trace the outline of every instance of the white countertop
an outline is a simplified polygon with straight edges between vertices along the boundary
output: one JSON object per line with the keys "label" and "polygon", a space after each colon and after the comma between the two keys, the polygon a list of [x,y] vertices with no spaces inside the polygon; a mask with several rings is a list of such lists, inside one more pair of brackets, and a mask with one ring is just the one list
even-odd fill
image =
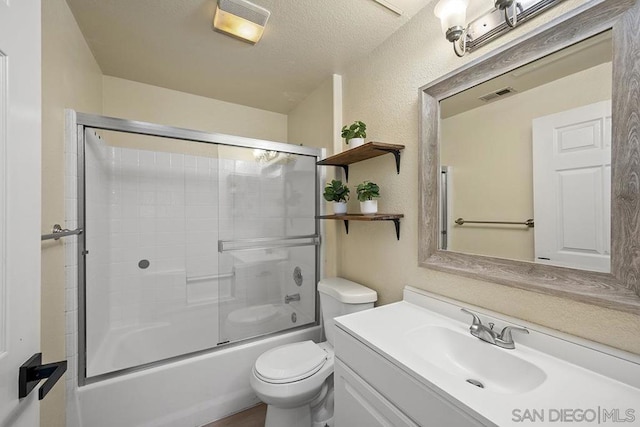
{"label": "white countertop", "polygon": [[[468,384],[457,375],[445,371],[426,361],[415,349],[406,335],[428,325],[447,328],[468,335],[471,318],[465,323],[420,306],[404,301],[337,318],[336,325],[358,339],[417,380],[429,387],[439,389],[467,407],[500,426],[519,425],[611,425],[640,426],[640,389],[631,384],[640,376],[640,365],[624,361],[622,366],[633,380],[625,383],[569,362],[518,342],[521,335],[513,334],[517,349],[511,350],[496,348],[496,350],[508,352],[533,364],[543,370],[547,377],[541,384],[529,391],[511,393],[497,388],[481,389]],[[621,363],[618,358],[611,356],[603,357],[600,351],[596,358],[600,363]],[[579,346],[571,352],[594,352],[591,348]],[[475,345],[492,345],[475,339],[469,351],[473,351]],[[544,335],[543,340],[558,339]],[[539,333],[531,329],[531,335]],[[501,367],[491,366],[494,370]],[[530,339],[526,342],[537,342]]]}

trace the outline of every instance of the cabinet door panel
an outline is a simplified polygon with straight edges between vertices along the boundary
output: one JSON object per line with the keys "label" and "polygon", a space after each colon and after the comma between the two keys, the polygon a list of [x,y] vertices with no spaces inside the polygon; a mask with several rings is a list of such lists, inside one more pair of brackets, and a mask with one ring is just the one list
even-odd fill
{"label": "cabinet door panel", "polygon": [[336,359],[334,372],[335,390],[335,427],[419,427],[403,414],[392,404],[360,378],[341,362]]}
{"label": "cabinet door panel", "polygon": [[[424,427],[435,426],[439,427],[444,426],[466,427],[479,426],[496,426],[492,422],[486,419],[462,403],[441,392],[434,386],[418,380],[339,327],[335,327],[335,347],[336,362],[340,361],[374,390],[379,393],[400,411],[420,426]],[[350,427],[346,425],[337,427]]]}

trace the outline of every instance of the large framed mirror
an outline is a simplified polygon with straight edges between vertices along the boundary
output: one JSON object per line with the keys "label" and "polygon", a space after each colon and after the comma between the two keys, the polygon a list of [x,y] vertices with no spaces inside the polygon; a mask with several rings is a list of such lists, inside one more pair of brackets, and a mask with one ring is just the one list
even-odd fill
{"label": "large framed mirror", "polygon": [[640,7],[634,0],[593,1],[515,41],[421,88],[421,125],[419,261],[420,266],[640,314]]}

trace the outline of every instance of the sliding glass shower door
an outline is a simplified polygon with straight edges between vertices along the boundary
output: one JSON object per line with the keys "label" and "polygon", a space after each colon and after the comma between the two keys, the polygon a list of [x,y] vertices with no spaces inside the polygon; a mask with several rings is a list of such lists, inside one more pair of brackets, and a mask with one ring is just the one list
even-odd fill
{"label": "sliding glass shower door", "polygon": [[316,161],[315,157],[266,150],[237,147],[219,147],[219,220],[218,265],[224,273],[225,286],[219,286],[219,322],[221,342],[225,343],[313,323],[315,319],[316,252],[318,243],[316,224]]}
{"label": "sliding glass shower door", "polygon": [[[85,231],[79,242],[80,260],[80,370],[85,378],[95,378],[205,350],[229,343],[314,323],[316,319],[316,291],[319,240],[316,217],[318,183],[314,155],[293,154],[282,150],[287,145],[275,144],[281,151],[273,151],[207,142],[162,135],[147,135],[86,127],[79,154],[80,224]],[[182,130],[168,128],[171,134],[181,134]],[[258,141],[260,146],[269,146],[270,142]]]}

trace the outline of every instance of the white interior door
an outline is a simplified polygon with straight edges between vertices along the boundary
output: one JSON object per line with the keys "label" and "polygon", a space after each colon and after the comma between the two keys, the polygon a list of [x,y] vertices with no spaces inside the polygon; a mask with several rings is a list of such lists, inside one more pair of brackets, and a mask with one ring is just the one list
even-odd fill
{"label": "white interior door", "polygon": [[603,272],[610,272],[611,136],[611,101],[604,101],[532,120],[533,122],[534,210],[535,218],[535,252],[536,262]]}
{"label": "white interior door", "polygon": [[22,399],[18,399],[18,371],[20,366],[37,352],[40,346],[40,273],[41,171],[41,55],[40,0],[0,0],[0,253],[1,257],[0,276],[0,426],[33,427],[39,425],[38,393],[33,393]]}

